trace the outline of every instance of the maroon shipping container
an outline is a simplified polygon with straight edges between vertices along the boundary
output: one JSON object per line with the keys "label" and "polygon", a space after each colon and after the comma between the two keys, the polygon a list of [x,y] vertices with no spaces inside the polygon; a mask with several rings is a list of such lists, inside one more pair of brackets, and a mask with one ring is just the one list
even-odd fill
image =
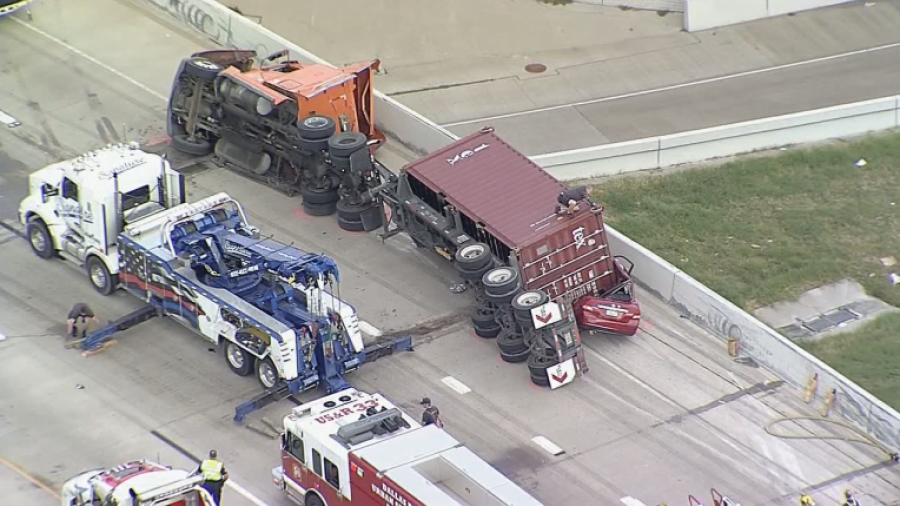
{"label": "maroon shipping container", "polygon": [[529,159],[497,136],[492,129],[484,129],[406,166],[401,176],[399,204],[408,212],[397,221],[407,220],[402,226],[420,244],[434,249],[450,259],[456,249],[474,241],[486,243],[497,257],[519,268],[525,289],[544,289],[554,300],[574,303],[582,325],[606,331],[632,335],[636,330],[641,313],[632,293],[629,272],[617,262],[609,248],[601,207],[587,199],[579,200],[573,212],[560,211],[559,197],[567,188]]}

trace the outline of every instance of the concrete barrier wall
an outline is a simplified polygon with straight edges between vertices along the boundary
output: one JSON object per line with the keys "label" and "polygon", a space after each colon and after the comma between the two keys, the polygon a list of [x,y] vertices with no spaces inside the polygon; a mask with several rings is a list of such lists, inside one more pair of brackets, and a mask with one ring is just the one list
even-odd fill
{"label": "concrete barrier wall", "polygon": [[[225,7],[213,0],[140,0],[161,10],[181,23],[197,30],[219,45],[225,47],[256,50],[259,55],[266,55],[288,48],[293,59],[306,63],[331,64],[251,20]],[[424,155],[457,140],[455,135],[431,121],[376,90],[374,100],[376,125],[388,135],[419,155]]]}
{"label": "concrete barrier wall", "polygon": [[900,127],[900,96],[896,96],[836,106],[816,110],[651,138],[535,156],[533,160],[562,181],[606,176],[636,171],[657,169],[794,144],[820,141]]}
{"label": "concrete barrier wall", "polygon": [[668,11],[677,12],[684,12],[686,0],[575,0],[576,3],[580,3],[616,7],[627,7],[644,10]]}
{"label": "concrete barrier wall", "polygon": [[818,388],[811,404],[822,406],[827,391],[836,390],[836,399],[832,411],[879,441],[893,451],[900,449],[900,414],[830,367],[769,327],[653,253],[612,228],[607,226],[611,251],[629,258],[635,265],[634,273],[639,284],[662,298],[692,320],[724,341],[730,337],[738,338],[740,354],[751,357],[759,364],[775,373],[788,383],[804,390],[812,376],[818,373]]}
{"label": "concrete barrier wall", "polygon": [[[648,250],[609,226],[608,234],[612,251],[628,257],[635,265],[635,273],[639,282],[723,339],[729,336],[739,337],[743,351],[790,383],[802,388],[812,374],[819,373],[819,400],[828,389],[836,389],[838,393],[835,409],[847,419],[891,448],[900,447],[900,415],[823,363]],[[287,48],[300,61],[325,63],[314,55],[210,0],[142,0],[164,11],[177,20],[200,31],[222,46],[257,49],[261,53],[268,53]],[[455,141],[455,137],[432,122],[378,93],[376,114],[381,116],[379,126],[396,136],[403,136],[400,141],[422,154]],[[636,141],[617,148],[607,148],[610,159],[620,156],[629,157],[634,165],[641,165],[648,152],[654,153],[653,142],[645,143]],[[570,163],[586,163],[589,157],[579,149],[577,154],[568,153]],[[894,124],[900,118],[895,111]]]}
{"label": "concrete barrier wall", "polygon": [[686,0],[685,8],[684,27],[689,32],[709,29],[743,22],[844,3],[848,3],[855,0]]}

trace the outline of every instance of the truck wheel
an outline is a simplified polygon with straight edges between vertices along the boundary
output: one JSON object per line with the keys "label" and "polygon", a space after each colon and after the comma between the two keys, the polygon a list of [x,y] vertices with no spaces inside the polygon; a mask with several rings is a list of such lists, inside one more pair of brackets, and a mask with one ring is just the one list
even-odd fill
{"label": "truck wheel", "polygon": [[500,355],[502,360],[508,363],[521,363],[527,361],[530,355],[530,350],[526,349],[516,353],[507,353],[500,349]]}
{"label": "truck wheel", "polygon": [[488,328],[492,328],[498,324],[493,313],[484,314],[476,311],[471,318],[474,327]]}
{"label": "truck wheel", "polygon": [[253,357],[234,343],[226,340],[223,348],[226,361],[233,372],[240,376],[247,376],[253,371]]}
{"label": "truck wheel", "polygon": [[361,222],[362,213],[368,209],[372,204],[356,204],[350,203],[345,199],[338,200],[337,209],[338,218],[343,218],[347,221],[352,222]]}
{"label": "truck wheel", "polygon": [[337,220],[340,228],[346,231],[357,232],[365,232],[365,226],[361,220],[351,220],[339,215],[338,216]]}
{"label": "truck wheel", "polygon": [[300,132],[300,137],[311,140],[322,140],[327,139],[334,135],[336,126],[335,122],[332,118],[324,116],[310,116],[298,121],[297,127]]}
{"label": "truck wheel", "polygon": [[32,249],[37,256],[41,258],[48,259],[54,256],[55,252],[53,245],[52,238],[46,225],[41,219],[36,219],[29,222],[26,229],[27,235]]}
{"label": "truck wheel", "polygon": [[492,269],[494,264],[489,263],[477,270],[472,270],[464,269],[462,265],[457,264],[457,268],[460,275],[463,279],[473,281],[480,281],[486,273]]}
{"label": "truck wheel", "polygon": [[104,262],[99,257],[91,256],[87,260],[86,265],[87,271],[92,284],[97,291],[103,295],[108,296],[114,292],[116,285],[116,279],[112,276]]}
{"label": "truck wheel", "polygon": [[480,337],[489,339],[492,338],[496,338],[500,333],[502,329],[498,324],[497,326],[490,328],[483,328],[477,326],[473,327],[475,334]]}
{"label": "truck wheel", "polygon": [[336,202],[324,203],[320,204],[304,202],[302,206],[304,213],[310,216],[314,216],[319,217],[324,216],[328,216],[335,213],[336,209]]}
{"label": "truck wheel", "polygon": [[184,70],[185,74],[194,77],[207,81],[213,81],[219,74],[222,70],[222,67],[215,63],[205,58],[199,57],[194,57],[186,60]]}
{"label": "truck wheel", "polygon": [[257,360],[256,370],[258,379],[265,389],[269,389],[273,387],[278,383],[279,377],[276,369],[270,357],[266,358],[261,360]]}
{"label": "truck wheel", "polygon": [[305,184],[301,186],[301,194],[304,204],[330,204],[339,200],[339,196],[336,188],[331,188],[323,189]]}
{"label": "truck wheel", "polygon": [[505,294],[499,294],[499,295],[489,292],[485,291],[485,299],[489,302],[495,305],[500,306],[506,305],[510,304],[521,288],[517,285],[509,292]]}
{"label": "truck wheel", "polygon": [[308,493],[306,497],[304,502],[304,506],[325,506],[321,499],[313,493]]}
{"label": "truck wheel", "polygon": [[172,146],[177,150],[189,155],[198,156],[204,156],[212,152],[214,146],[210,142],[204,139],[195,137],[192,141],[188,135],[177,135],[172,138]]}
{"label": "truck wheel", "polygon": [[507,266],[493,269],[484,274],[482,281],[486,294],[490,294],[501,297],[504,297],[517,289],[519,285],[519,274],[517,269]]}
{"label": "truck wheel", "polygon": [[365,147],[368,139],[364,134],[353,132],[342,132],[331,137],[328,142],[329,148],[329,154],[333,157],[342,158],[346,158]]}
{"label": "truck wheel", "polygon": [[511,305],[515,312],[516,320],[522,324],[533,325],[531,313],[532,309],[547,303],[549,300],[547,293],[541,290],[532,290],[520,293],[513,298]]}
{"label": "truck wheel", "polygon": [[500,334],[497,339],[497,343],[498,347],[502,353],[511,354],[518,354],[524,351],[529,351],[529,347],[525,344],[524,335],[511,333],[508,330]]}
{"label": "truck wheel", "polygon": [[489,264],[492,259],[492,252],[486,244],[480,243],[474,243],[462,247],[458,249],[455,255],[455,260],[459,269],[472,270],[477,270]]}

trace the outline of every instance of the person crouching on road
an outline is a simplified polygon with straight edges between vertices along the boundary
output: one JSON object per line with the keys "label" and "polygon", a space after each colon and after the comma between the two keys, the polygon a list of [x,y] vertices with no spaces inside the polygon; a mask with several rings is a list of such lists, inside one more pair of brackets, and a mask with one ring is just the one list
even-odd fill
{"label": "person crouching on road", "polygon": [[89,327],[95,326],[99,324],[99,320],[89,306],[85,303],[78,302],[74,305],[70,311],[67,318],[67,337],[72,339],[85,338],[89,330]]}
{"label": "person crouching on road", "polygon": [[209,458],[201,462],[197,472],[202,473],[205,481],[202,486],[213,498],[216,506],[220,505],[221,494],[224,483],[228,478],[228,474],[222,462],[217,460],[217,451],[212,449],[209,453]]}

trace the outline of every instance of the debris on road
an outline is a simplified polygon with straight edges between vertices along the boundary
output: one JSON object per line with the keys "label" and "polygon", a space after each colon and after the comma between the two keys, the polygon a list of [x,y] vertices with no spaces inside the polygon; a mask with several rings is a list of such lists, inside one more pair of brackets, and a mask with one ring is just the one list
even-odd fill
{"label": "debris on road", "polygon": [[854,165],[857,167],[861,168],[866,166],[868,163],[864,158],[860,158]]}
{"label": "debris on road", "polygon": [[889,257],[884,257],[880,259],[881,264],[886,267],[888,267],[892,266],[896,264],[896,258],[892,256],[887,256]]}

